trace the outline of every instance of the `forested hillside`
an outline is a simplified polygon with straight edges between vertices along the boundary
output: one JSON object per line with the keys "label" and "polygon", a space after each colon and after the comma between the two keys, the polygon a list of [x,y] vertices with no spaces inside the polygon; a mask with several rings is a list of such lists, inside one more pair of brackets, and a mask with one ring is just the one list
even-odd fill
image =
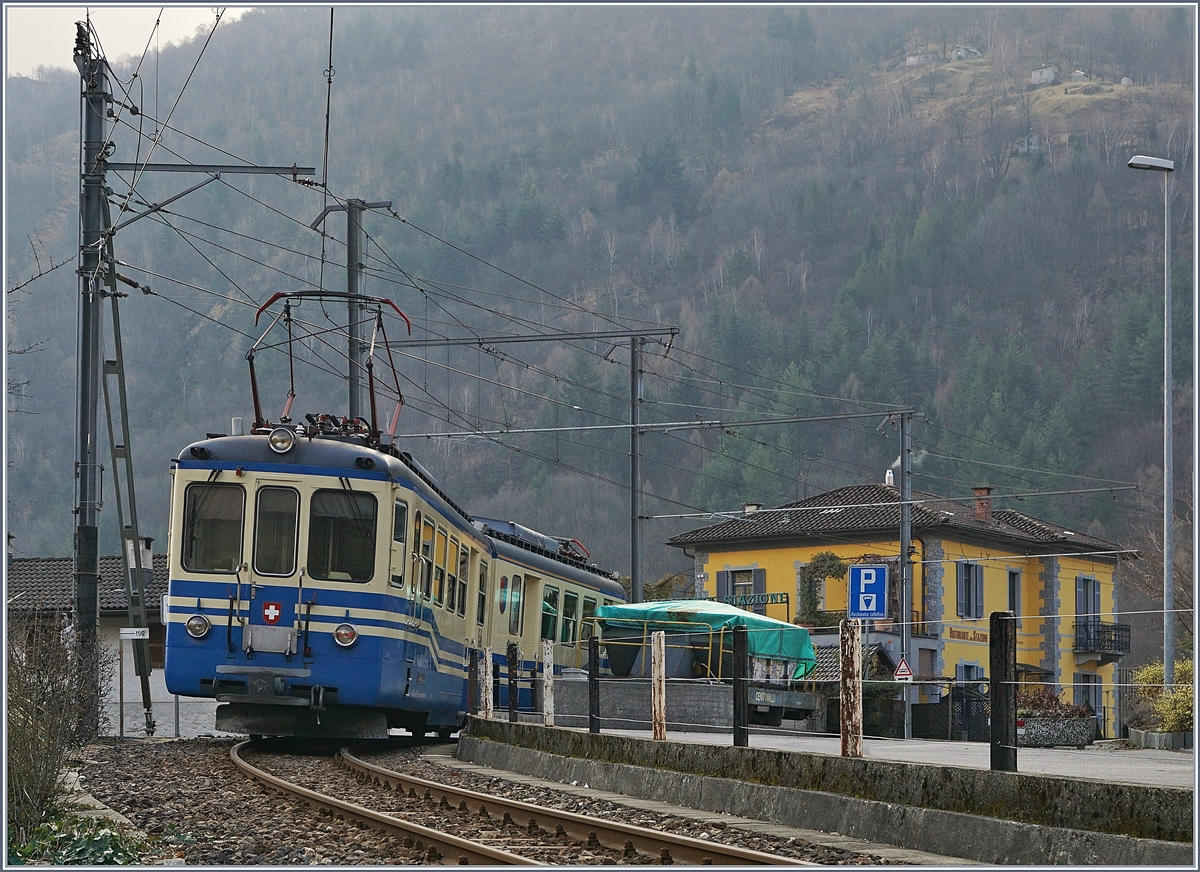
{"label": "forested hillside", "polygon": [[[158,130],[153,160],[313,165],[323,177],[328,100],[328,192],[273,177],[227,176],[116,235],[121,270],[154,290],[122,301],[143,526],[164,542],[168,460],[190,441],[251,413],[244,355],[253,339],[253,307],[278,290],[345,287],[344,219],[331,215],[324,238],[307,227],[333,198],[393,202],[367,215],[368,293],[391,296],[414,322],[414,338],[679,326],[673,344],[646,344],[644,421],[724,420],[880,411],[878,419],[647,434],[644,514],[672,515],[784,502],[833,486],[880,479],[899,453],[895,427],[880,426],[885,408],[915,408],[916,488],[962,498],[981,483],[1024,495],[1139,483],[1143,490],[1023,498],[1018,507],[1130,545],[1161,509],[1162,179],[1124,166],[1134,152],[1175,159],[1172,213],[1178,482],[1190,480],[1194,10],[1162,7],[958,8],[337,7],[331,47],[329,7],[259,9],[160,55],[114,64],[140,114],[118,113],[113,161],[145,157]],[[9,396],[9,519],[19,555],[70,554],[78,165],[78,75],[45,69],[38,78],[8,80],[6,133],[9,350]],[[405,443],[469,510],[579,537],[601,564],[628,572],[628,434],[623,429]],[[629,420],[628,349],[594,341],[406,351],[404,432],[600,425]],[[198,180],[147,173],[128,202],[129,181],[110,176],[115,210],[163,201]],[[646,569],[657,575],[687,566],[662,540],[704,521],[677,517],[647,523]],[[324,376],[297,401],[307,410],[342,411],[342,390]],[[276,361],[269,404],[276,416],[286,387]],[[1056,64],[1057,83],[1033,88],[1031,71]]]}

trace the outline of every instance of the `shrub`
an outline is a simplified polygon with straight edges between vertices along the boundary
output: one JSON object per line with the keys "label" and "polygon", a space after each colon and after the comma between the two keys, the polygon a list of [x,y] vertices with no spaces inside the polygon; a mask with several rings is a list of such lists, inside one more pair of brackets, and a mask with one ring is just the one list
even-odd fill
{"label": "shrub", "polygon": [[[90,643],[82,641],[61,614],[49,619],[28,613],[9,613],[7,664],[7,816],[9,847],[26,842],[54,811],[54,803],[59,791],[58,780],[68,754],[95,738],[102,727],[103,714],[98,703],[111,683],[113,657],[96,636]],[[99,685],[87,678],[99,675]]]}
{"label": "shrub", "polygon": [[1018,688],[1016,698],[1017,716],[1023,718],[1078,718],[1094,716],[1094,712],[1088,706],[1068,704],[1062,701],[1057,693],[1051,687],[1039,686],[1032,689]]}
{"label": "shrub", "polygon": [[1176,661],[1173,690],[1163,693],[1164,669],[1162,662],[1155,662],[1136,669],[1133,673],[1135,699],[1144,704],[1148,704],[1152,713],[1152,717],[1143,717],[1144,726],[1160,729],[1167,732],[1190,732],[1193,728],[1193,706],[1194,702],[1193,675],[1193,662],[1189,659]]}

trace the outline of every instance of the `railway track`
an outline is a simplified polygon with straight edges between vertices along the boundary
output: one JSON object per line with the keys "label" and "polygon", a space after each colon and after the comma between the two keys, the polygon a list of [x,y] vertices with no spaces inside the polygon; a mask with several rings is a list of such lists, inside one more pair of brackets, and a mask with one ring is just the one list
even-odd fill
{"label": "railway track", "polygon": [[[303,798],[310,804],[393,834],[410,853],[407,862],[500,865],[566,865],[589,863],[724,865],[823,865],[814,862],[785,857],[545,807],[417,778],[369,763],[343,748],[336,758],[311,765],[311,779],[272,774],[269,756],[260,767],[261,747],[245,741],[231,748],[231,760],[243,771],[275,789]],[[341,791],[373,795],[371,807],[341,799],[295,782],[317,778],[323,786],[331,780],[326,766],[337,766],[346,778]],[[364,789],[362,781],[385,793],[384,797]]]}

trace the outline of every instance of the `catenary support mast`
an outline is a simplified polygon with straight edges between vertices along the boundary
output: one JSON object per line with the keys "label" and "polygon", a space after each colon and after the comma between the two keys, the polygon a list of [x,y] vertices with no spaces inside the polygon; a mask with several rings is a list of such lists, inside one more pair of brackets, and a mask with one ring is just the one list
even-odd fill
{"label": "catenary support mast", "polygon": [[[79,266],[79,349],[77,363],[77,422],[75,476],[76,488],[74,555],[74,593],[76,626],[82,652],[94,652],[98,625],[98,530],[101,505],[98,412],[102,366],[101,311],[103,277],[101,259],[105,231],[104,212],[106,177],[105,159],[108,143],[105,130],[108,107],[111,102],[105,59],[94,56],[87,22],[78,22],[74,59],[82,80],[83,115],[81,177],[81,231]],[[98,665],[92,657],[81,677],[92,728],[98,726]]]}

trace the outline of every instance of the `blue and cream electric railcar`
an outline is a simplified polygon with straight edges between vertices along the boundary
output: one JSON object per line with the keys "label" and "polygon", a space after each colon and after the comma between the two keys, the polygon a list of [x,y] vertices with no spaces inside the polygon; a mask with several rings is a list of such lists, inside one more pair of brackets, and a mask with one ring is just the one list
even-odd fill
{"label": "blue and cream electric railcar", "polygon": [[[216,729],[254,735],[386,737],[391,729],[448,734],[462,723],[467,706],[467,667],[470,649],[491,649],[493,663],[504,662],[507,643],[517,642],[524,674],[538,667],[542,639],[554,639],[556,667],[581,664],[587,617],[598,607],[626,599],[620,585],[593,565],[573,540],[547,537],[510,522],[475,520],[453,503],[416,461],[350,423],[325,416],[302,425],[255,428],[250,435],[213,436],[188,446],[173,464],[165,675],[171,693],[219,700]],[[507,705],[504,681],[496,705]]]}

